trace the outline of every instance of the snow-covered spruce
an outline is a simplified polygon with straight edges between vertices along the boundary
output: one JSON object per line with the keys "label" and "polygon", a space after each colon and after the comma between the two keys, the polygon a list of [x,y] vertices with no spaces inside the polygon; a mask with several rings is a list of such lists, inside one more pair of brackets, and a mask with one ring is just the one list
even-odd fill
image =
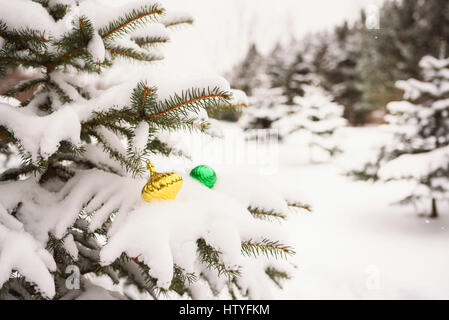
{"label": "snow-covered spruce", "polygon": [[233,76],[238,78],[232,82],[248,93],[250,108],[245,109],[239,121],[239,125],[244,129],[278,129],[280,139],[284,141],[292,139],[296,144],[300,144],[309,149],[310,161],[326,160],[340,151],[333,140],[333,136],[337,129],[345,125],[346,121],[343,117],[344,107],[335,102],[332,96],[319,85],[320,81],[312,63],[313,57],[310,50],[298,49],[292,60],[289,51],[279,45],[267,57],[259,56],[254,46],[250,49],[247,56],[242,63],[235,68]]}
{"label": "snow-covered spruce", "polygon": [[294,100],[294,105],[289,105],[284,112],[283,117],[273,123],[272,127],[278,130],[281,138],[288,138],[291,134],[300,133],[300,143],[308,146],[311,162],[316,161],[314,154],[318,151],[323,151],[329,155],[332,156],[341,151],[332,137],[338,129],[346,125],[346,121],[343,117],[344,107],[332,101],[332,97],[321,88],[314,86],[304,86],[304,97],[297,96]]}
{"label": "snow-covered spruce", "polygon": [[[192,23],[192,16],[166,13],[160,4],[142,0],[107,6],[106,2],[65,0],[61,1],[17,1],[2,1],[0,16],[2,47],[0,54],[0,73],[10,69],[33,69],[33,78],[22,82],[3,94],[11,98],[26,90],[34,92],[32,98],[19,104],[12,98],[0,100],[0,155],[23,161],[10,161],[0,171],[0,299],[77,298],[157,298],[160,292],[194,298],[210,297],[224,291],[235,297],[267,298],[267,286],[289,277],[290,266],[287,262],[270,258],[295,253],[288,245],[280,225],[272,224],[271,220],[285,220],[291,208],[302,204],[287,202],[256,178],[217,172],[220,178],[212,191],[188,176],[188,167],[183,171],[184,185],[176,200],[144,202],[139,195],[146,182],[145,160],[158,156],[165,167],[170,168],[174,146],[157,138],[178,131],[208,129],[207,113],[246,102],[239,92],[232,93],[227,82],[220,78],[184,79],[175,73],[155,72],[145,64],[162,58],[156,47],[168,41],[169,29],[173,26]],[[80,270],[80,289],[66,283]],[[98,279],[109,279],[108,285]]]}
{"label": "snow-covered spruce", "polygon": [[286,115],[289,107],[286,105],[287,99],[283,93],[281,88],[271,88],[261,87],[259,88],[253,89],[253,95],[249,97],[249,104],[250,108],[244,110],[240,119],[239,120],[239,125],[244,129],[268,129],[272,128],[273,123]]}
{"label": "snow-covered spruce", "polygon": [[377,161],[365,164],[363,168],[352,173],[356,176],[364,179],[399,180],[407,180],[414,185],[414,191],[400,202],[404,204],[413,204],[426,207],[430,217],[436,218],[438,214],[438,201],[448,201],[449,169],[449,59],[439,59],[429,56],[424,56],[419,65],[422,70],[422,80],[411,79],[397,82],[397,87],[404,91],[404,100],[389,103],[387,107],[389,114],[387,119],[396,138],[381,149]]}

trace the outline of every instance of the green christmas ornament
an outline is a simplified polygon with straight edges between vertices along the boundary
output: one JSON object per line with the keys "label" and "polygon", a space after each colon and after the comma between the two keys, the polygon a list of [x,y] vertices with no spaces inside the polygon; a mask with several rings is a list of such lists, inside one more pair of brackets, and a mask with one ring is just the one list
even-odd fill
{"label": "green christmas ornament", "polygon": [[215,184],[217,180],[217,177],[215,172],[210,166],[204,165],[200,165],[191,170],[190,175],[193,178],[197,180],[203,184],[204,185],[211,189]]}

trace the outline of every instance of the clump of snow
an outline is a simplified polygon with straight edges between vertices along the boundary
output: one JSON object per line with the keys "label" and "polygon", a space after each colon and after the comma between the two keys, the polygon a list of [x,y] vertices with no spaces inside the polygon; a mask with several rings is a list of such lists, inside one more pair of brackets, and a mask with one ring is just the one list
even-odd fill
{"label": "clump of snow", "polygon": [[18,0],[12,1],[2,0],[1,5],[2,9],[1,14],[2,21],[12,28],[16,29],[27,28],[38,30],[55,30],[55,22],[42,5],[35,2],[24,0]]}
{"label": "clump of snow", "polygon": [[149,134],[149,127],[148,123],[144,122],[141,122],[135,129],[134,133],[134,137],[132,145],[138,153],[143,152],[148,142]]}
{"label": "clump of snow", "polygon": [[247,96],[243,91],[235,89],[233,89],[232,92],[232,98],[231,103],[232,105],[241,106],[248,106],[249,104],[249,100]]}
{"label": "clump of snow", "polygon": [[20,101],[12,97],[1,96],[0,94],[0,103],[7,104],[11,106],[17,107],[20,106]]}
{"label": "clump of snow", "polygon": [[169,27],[171,26],[175,26],[182,22],[193,23],[194,17],[189,13],[181,11],[176,11],[170,10],[164,17],[160,19],[161,23]]}
{"label": "clump of snow", "polygon": [[70,141],[75,145],[80,145],[80,134],[81,127],[78,116],[73,108],[67,107],[44,117],[40,117],[27,112],[27,109],[18,109],[7,104],[0,103],[0,124],[11,130],[16,137],[21,140],[24,147],[31,155],[35,160],[39,154],[45,158],[47,158],[55,152],[60,142],[64,140]]}
{"label": "clump of snow", "polygon": [[74,260],[77,260],[78,258],[79,251],[77,247],[72,234],[68,234],[64,239],[63,244],[65,249]]}
{"label": "clump of snow", "polygon": [[425,179],[425,177],[442,167],[446,166],[449,161],[449,147],[444,147],[429,152],[418,154],[405,154],[389,162],[382,167],[379,174],[382,178],[386,180],[390,179],[413,178],[417,180]]}
{"label": "clump of snow", "polygon": [[105,49],[103,41],[99,34],[96,31],[93,36],[88,45],[87,49],[90,54],[95,62],[102,63],[105,59]]}
{"label": "clump of snow", "polygon": [[0,223],[0,287],[9,279],[12,272],[17,271],[29,281],[36,284],[43,295],[50,298],[54,296],[55,292],[55,288],[51,272],[56,270],[56,265],[50,253],[28,233],[23,230],[17,230],[9,229]]}

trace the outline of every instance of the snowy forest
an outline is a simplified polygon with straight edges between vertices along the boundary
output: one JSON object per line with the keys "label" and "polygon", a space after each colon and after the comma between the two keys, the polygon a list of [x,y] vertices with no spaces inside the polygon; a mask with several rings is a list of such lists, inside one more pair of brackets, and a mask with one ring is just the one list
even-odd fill
{"label": "snowy forest", "polygon": [[[407,0],[361,1],[334,25],[297,31],[291,22],[261,43],[254,18],[249,19],[244,13],[257,14],[252,0],[228,3],[233,13],[221,12],[227,27],[214,29],[214,19],[201,19],[220,11],[212,6],[201,14],[193,10],[203,5],[200,0],[0,0],[0,300],[193,300],[412,299],[449,299],[449,22],[448,0]],[[223,63],[222,71],[205,66],[197,41],[210,43],[211,61],[217,61],[222,48],[243,47],[242,54],[233,54],[232,63]],[[248,28],[233,40],[224,36],[234,27],[246,24]],[[308,2],[294,1],[296,10],[308,11]],[[188,32],[196,27],[202,32],[210,28],[211,37]],[[294,10],[284,20],[297,21]],[[327,10],[332,10],[331,0],[326,0]]]}

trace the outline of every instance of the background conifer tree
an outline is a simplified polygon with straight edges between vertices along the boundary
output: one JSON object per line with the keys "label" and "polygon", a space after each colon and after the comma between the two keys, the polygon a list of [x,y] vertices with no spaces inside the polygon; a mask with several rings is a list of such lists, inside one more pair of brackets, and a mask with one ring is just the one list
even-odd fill
{"label": "background conifer tree", "polygon": [[448,163],[449,155],[449,59],[438,59],[427,55],[418,63],[422,71],[422,80],[411,79],[397,82],[397,87],[404,91],[404,101],[390,102],[387,107],[390,113],[388,121],[396,137],[394,141],[382,148],[376,162],[371,162],[365,165],[363,170],[357,170],[353,172],[358,178],[367,179],[398,180],[407,180],[413,183],[414,188],[410,194],[401,201],[402,204],[428,204],[429,217],[436,218],[438,214],[438,201],[447,201],[447,190],[449,171]]}
{"label": "background conifer tree", "polygon": [[304,97],[297,97],[294,101],[295,105],[290,107],[288,112],[280,119],[273,123],[272,127],[278,129],[280,136],[284,139],[293,134],[298,132],[302,133],[300,140],[306,140],[301,142],[308,146],[309,150],[310,159],[311,163],[316,161],[314,154],[317,149],[324,151],[329,155],[333,156],[341,151],[335,142],[334,135],[338,129],[342,127],[347,123],[343,116],[344,107],[332,101],[332,97],[319,87],[309,86],[304,86]]}
{"label": "background conifer tree", "polygon": [[[217,185],[211,190],[181,171],[185,183],[176,200],[143,202],[140,193],[148,178],[144,162],[156,159],[161,167],[171,169],[171,159],[178,154],[175,146],[162,139],[176,132],[205,131],[210,127],[206,113],[228,108],[239,101],[222,78],[176,82],[179,75],[168,76],[164,73],[151,71],[146,64],[163,58],[157,47],[169,41],[169,30],[175,26],[193,23],[191,16],[167,12],[160,4],[145,0],[127,2],[121,6],[100,6],[94,2],[31,0],[3,2],[0,14],[0,72],[28,68],[34,71],[32,79],[26,80],[4,92],[0,105],[0,154],[22,159],[8,164],[0,172],[0,297],[6,299],[69,299],[81,297],[140,297],[157,299],[161,293],[202,298],[218,294],[227,288],[232,297],[264,297],[268,282],[278,285],[280,280],[289,278],[289,263],[269,258],[289,256],[295,252],[286,243],[279,226],[269,223],[274,220],[285,220],[292,207],[309,209],[300,203],[287,201],[250,176],[219,174]],[[31,98],[21,103],[12,98],[27,90],[32,91]],[[80,287],[70,286],[71,275],[79,275]],[[109,293],[101,279],[118,289]],[[139,63],[135,69],[129,62]]]}

